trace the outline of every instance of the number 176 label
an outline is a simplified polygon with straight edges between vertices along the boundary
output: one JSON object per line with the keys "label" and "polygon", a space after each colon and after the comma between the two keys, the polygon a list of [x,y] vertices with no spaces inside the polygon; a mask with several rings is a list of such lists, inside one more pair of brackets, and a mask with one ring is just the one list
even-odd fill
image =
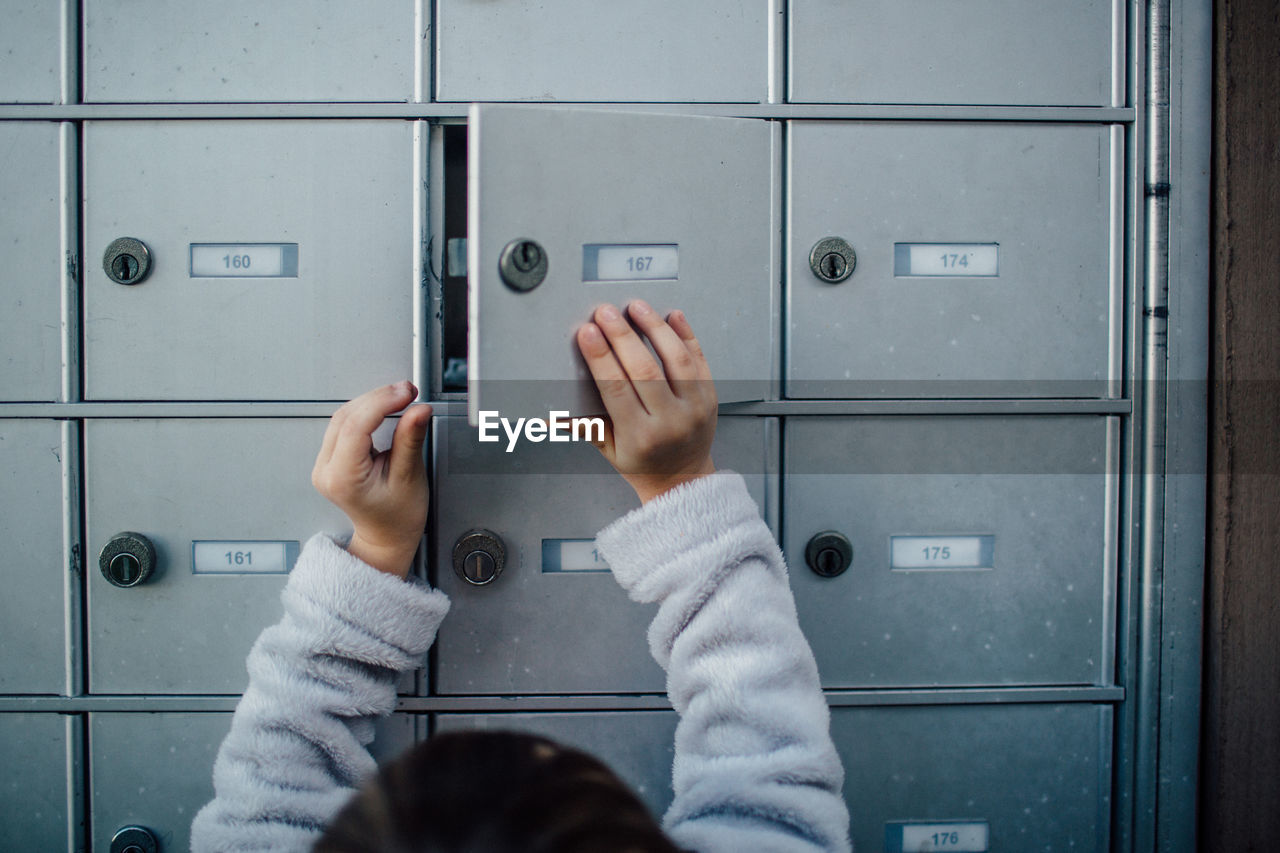
{"label": "number 176 label", "polygon": [[984,821],[964,821],[944,823],[886,823],[885,848],[886,853],[933,853],[937,851],[950,851],[954,853],[987,853],[989,849],[989,824]]}

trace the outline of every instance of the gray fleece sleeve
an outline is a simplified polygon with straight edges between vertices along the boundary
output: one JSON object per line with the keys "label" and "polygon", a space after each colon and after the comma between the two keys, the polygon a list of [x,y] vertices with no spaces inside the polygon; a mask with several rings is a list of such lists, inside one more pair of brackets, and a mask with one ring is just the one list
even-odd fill
{"label": "gray fleece sleeve", "polygon": [[235,711],[230,732],[220,747],[213,771],[216,798],[199,812],[192,825],[192,851],[308,851],[357,786],[377,768],[368,750],[377,718],[391,713],[396,703],[395,681],[398,673],[419,667],[449,606],[447,596],[415,581],[406,582],[372,568],[323,535],[316,535],[305,545],[283,593],[284,619],[261,634],[248,657],[249,685]]}
{"label": "gray fleece sleeve", "polygon": [[598,535],[596,544],[633,600],[661,604],[648,633],[652,655],[667,672],[668,695],[680,718],[676,733],[673,784],[675,799],[663,822],[675,843],[705,853],[720,851],[849,851],[849,815],[842,796],[843,770],[830,736],[829,717],[812,652],[799,627],[783,556],[738,473],[721,472],[681,485],[613,523]]}

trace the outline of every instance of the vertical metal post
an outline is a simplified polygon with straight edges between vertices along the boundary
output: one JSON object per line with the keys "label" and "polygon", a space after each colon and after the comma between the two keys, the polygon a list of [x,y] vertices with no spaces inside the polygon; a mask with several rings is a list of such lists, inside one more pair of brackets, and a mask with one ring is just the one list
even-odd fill
{"label": "vertical metal post", "polygon": [[1150,0],[1147,5],[1146,89],[1145,94],[1146,168],[1144,177],[1145,265],[1142,304],[1143,373],[1139,391],[1142,440],[1139,563],[1141,595],[1137,649],[1137,681],[1131,694],[1135,703],[1137,730],[1134,744],[1133,851],[1154,851],[1157,801],[1161,618],[1163,579],[1165,449],[1168,339],[1168,204],[1170,191],[1168,161],[1169,106],[1169,0]]}

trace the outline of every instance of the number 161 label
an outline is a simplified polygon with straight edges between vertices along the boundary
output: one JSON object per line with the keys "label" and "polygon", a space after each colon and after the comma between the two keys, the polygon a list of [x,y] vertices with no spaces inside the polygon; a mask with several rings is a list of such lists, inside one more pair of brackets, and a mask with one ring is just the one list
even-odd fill
{"label": "number 161 label", "polygon": [[298,541],[218,541],[205,540],[192,542],[192,560],[193,572],[197,574],[283,574],[290,571],[298,556],[299,546]]}
{"label": "number 161 label", "polygon": [[989,853],[989,824],[983,820],[941,823],[886,823],[884,853],[933,853],[937,851],[950,851],[954,853]]}

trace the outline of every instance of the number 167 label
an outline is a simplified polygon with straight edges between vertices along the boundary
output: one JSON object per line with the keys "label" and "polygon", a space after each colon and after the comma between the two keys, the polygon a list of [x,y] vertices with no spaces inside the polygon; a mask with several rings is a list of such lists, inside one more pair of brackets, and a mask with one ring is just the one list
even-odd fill
{"label": "number 167 label", "polygon": [[932,853],[936,851],[951,851],[955,853],[986,853],[989,849],[989,824],[984,821],[964,821],[944,823],[886,823],[885,848],[886,853]]}

